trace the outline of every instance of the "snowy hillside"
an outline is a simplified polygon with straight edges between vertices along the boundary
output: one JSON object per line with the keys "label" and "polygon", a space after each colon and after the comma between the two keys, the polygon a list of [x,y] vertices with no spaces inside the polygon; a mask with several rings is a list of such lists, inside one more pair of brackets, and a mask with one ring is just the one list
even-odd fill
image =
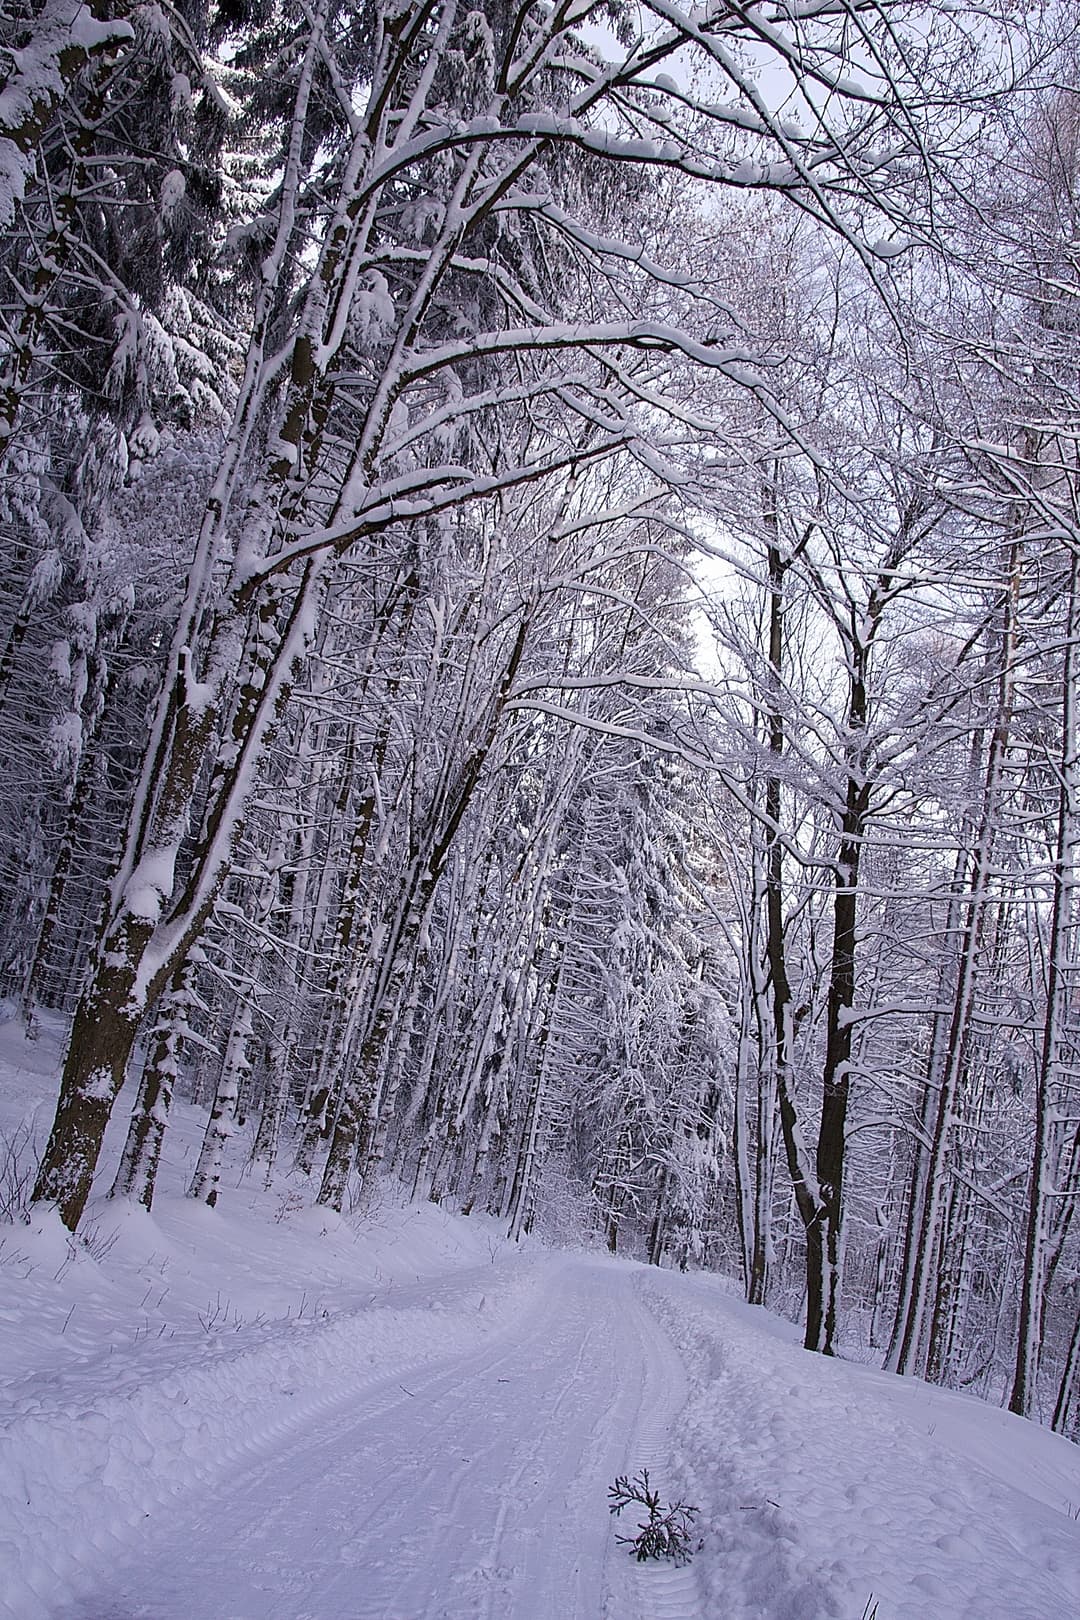
{"label": "snowy hillside", "polygon": [[[493,1223],[385,1201],[360,1224],[304,1207],[285,1177],[268,1192],[243,1175],[241,1137],[218,1210],[178,1196],[199,1121],[182,1114],[153,1217],[119,1203],[94,1205],[84,1248],[50,1223],[0,1232],[0,1355],[4,1400],[0,1498],[0,1612],[14,1620],[698,1620],[858,1620],[875,1610],[881,1620],[1055,1620],[1080,1612],[1080,1452],[1060,1437],[973,1400],[802,1351],[791,1325],[741,1303],[720,1279],[657,1270],[589,1253],[508,1244]],[[664,1493],[698,1505],[701,1548],[688,1568],[634,1564],[615,1543],[606,1490],[616,1474],[646,1467]],[[48,1038],[30,1046],[13,1023],[2,1026],[5,1130],[47,1099],[56,1050]]]}

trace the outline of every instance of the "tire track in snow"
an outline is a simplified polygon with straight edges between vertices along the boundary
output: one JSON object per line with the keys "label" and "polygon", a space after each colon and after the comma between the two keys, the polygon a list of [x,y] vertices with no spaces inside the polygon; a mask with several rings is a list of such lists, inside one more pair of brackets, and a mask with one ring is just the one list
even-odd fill
{"label": "tire track in snow", "polygon": [[[400,1399],[398,1380],[448,1365],[455,1350],[464,1363],[513,1335],[520,1314],[537,1288],[536,1261],[454,1272],[419,1283],[373,1291],[368,1305],[350,1309],[324,1321],[265,1323],[249,1342],[198,1340],[178,1362],[168,1345],[164,1367],[119,1367],[113,1387],[45,1389],[28,1410],[6,1413],[0,1436],[0,1614],[12,1620],[50,1620],[73,1595],[93,1591],[95,1581],[174,1513],[177,1502],[223,1490],[242,1468],[258,1466],[267,1453],[382,1387]],[[103,1365],[92,1384],[102,1384]]]}
{"label": "tire track in snow", "polygon": [[[633,1455],[619,1472],[649,1470],[652,1485],[659,1487],[664,1500],[677,1489],[671,1484],[672,1438],[673,1427],[688,1398],[689,1384],[681,1357],[670,1336],[634,1290],[633,1314],[645,1358],[645,1374]],[[639,1620],[697,1620],[705,1614],[701,1586],[693,1563],[676,1567],[670,1563],[640,1564],[628,1557],[633,1599]],[[633,1273],[635,1283],[642,1277],[642,1272]]]}

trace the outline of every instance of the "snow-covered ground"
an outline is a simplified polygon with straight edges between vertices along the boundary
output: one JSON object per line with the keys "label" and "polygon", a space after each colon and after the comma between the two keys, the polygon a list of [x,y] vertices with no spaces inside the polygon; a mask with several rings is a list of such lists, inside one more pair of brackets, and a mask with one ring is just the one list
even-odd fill
{"label": "snow-covered ground", "polygon": [[[213,1213],[180,1196],[197,1144],[198,1116],[182,1109],[155,1215],[97,1202],[88,1250],[53,1227],[0,1226],[0,1612],[17,1620],[780,1620],[899,1620],[1063,1620],[1080,1614],[1080,1451],[1045,1431],[965,1398],[802,1352],[791,1325],[744,1305],[720,1278],[672,1275],[595,1254],[507,1244],[494,1224],[385,1200],[360,1224],[307,1209],[285,1174],[269,1192],[243,1171],[241,1137],[232,1181]],[[614,1475],[646,1466],[664,1493],[697,1503],[702,1546],[690,1567],[636,1566],[615,1543],[606,1490]],[[25,1114],[49,1122],[56,1038],[28,1045],[12,1023],[0,1026],[0,1125],[9,1132]]]}

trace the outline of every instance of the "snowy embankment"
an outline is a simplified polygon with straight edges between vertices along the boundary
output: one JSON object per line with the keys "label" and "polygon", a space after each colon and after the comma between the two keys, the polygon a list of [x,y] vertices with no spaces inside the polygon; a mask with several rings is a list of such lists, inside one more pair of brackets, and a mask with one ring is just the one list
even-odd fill
{"label": "snowy embankment", "polygon": [[685,1494],[703,1505],[701,1527],[709,1553],[699,1561],[708,1615],[727,1620],[859,1620],[867,1604],[878,1620],[1063,1620],[1080,1614],[1080,1449],[1046,1430],[975,1399],[849,1362],[806,1354],[792,1325],[733,1296],[722,1297],[720,1280],[652,1272],[643,1280],[643,1293],[676,1344],[689,1371],[690,1391],[673,1436],[673,1466]]}
{"label": "snowy embankment", "polygon": [[[213,1212],[179,1195],[197,1148],[198,1115],[181,1109],[155,1214],[97,1201],[87,1250],[52,1225],[0,1227],[0,1613],[21,1620],[475,1620],[857,1620],[877,1603],[877,1620],[1060,1620],[1080,1612],[1080,1450],[1043,1430],[966,1398],[801,1352],[791,1325],[744,1305],[720,1279],[666,1274],[606,1257],[508,1245],[494,1226],[384,1199],[361,1223],[306,1208],[286,1175],[269,1191],[244,1171],[242,1138],[221,1206]],[[698,1504],[703,1546],[689,1569],[633,1566],[616,1546],[605,1494],[613,1475],[646,1466],[663,1492]],[[0,1027],[0,1121],[6,1128],[46,1098],[57,1055],[48,1040],[28,1047],[10,1024]]]}
{"label": "snowy embankment", "polygon": [[[17,1620],[35,1620],[87,1585],[162,1505],[184,1497],[381,1378],[402,1378],[431,1358],[476,1351],[513,1323],[531,1264],[491,1224],[455,1220],[435,1208],[385,1205],[372,1211],[361,1232],[331,1213],[303,1206],[284,1178],[277,1192],[241,1180],[217,1212],[177,1195],[196,1149],[198,1118],[181,1111],[164,1195],[152,1215],[126,1204],[98,1203],[88,1224],[90,1249],[71,1241],[58,1221],[0,1226],[0,1612]],[[0,1123],[9,1141],[26,1118],[40,1130],[47,1121],[57,1063],[56,1038],[26,1043],[15,1024],[0,1025]]]}

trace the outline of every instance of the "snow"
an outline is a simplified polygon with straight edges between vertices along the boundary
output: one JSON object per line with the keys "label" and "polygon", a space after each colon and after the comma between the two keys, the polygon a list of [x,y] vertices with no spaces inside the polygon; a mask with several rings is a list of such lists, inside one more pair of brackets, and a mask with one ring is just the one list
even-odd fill
{"label": "snow", "polygon": [[87,6],[72,0],[49,0],[38,12],[31,41],[22,49],[6,49],[8,67],[0,93],[0,226],[8,226],[24,190],[37,117],[65,92],[63,58],[116,46],[134,37],[131,25],[125,21],[99,21]]}
{"label": "snow", "polygon": [[715,1554],[701,1561],[709,1597],[730,1620],[860,1616],[871,1592],[883,1620],[1040,1620],[1080,1613],[1079,1454],[1074,1446],[1047,1431],[968,1397],[803,1351],[793,1328],[731,1298],[720,1301],[715,1280],[673,1278],[655,1272],[645,1291],[692,1371],[690,1398],[679,1422],[675,1453],[686,1492],[706,1505],[702,1529]]}
{"label": "snow", "polygon": [[82,749],[83,737],[83,724],[80,715],[69,711],[50,720],[47,727],[46,741],[49,757],[56,769],[70,774],[74,769]]}
{"label": "snow", "polygon": [[[1080,1613],[1080,1452],[1056,1436],[979,1402],[842,1361],[806,1355],[791,1324],[744,1304],[724,1279],[662,1272],[592,1252],[509,1244],[498,1226],[384,1195],[365,1215],[346,1219],[312,1208],[304,1184],[282,1172],[269,1190],[243,1163],[250,1131],[236,1136],[218,1210],[181,1197],[204,1116],[179,1103],[154,1213],[102,1199],[120,1141],[113,1131],[84,1243],[73,1243],[55,1218],[0,1227],[0,1346],[5,1412],[0,1447],[0,1614],[20,1620],[542,1620],[859,1620],[872,1593],[882,1620],[1041,1620]],[[686,1569],[635,1565],[616,1544],[605,1493],[615,1474],[647,1467],[664,1494],[697,1504],[704,1546]],[[24,1119],[41,1139],[48,1122],[60,1032],[50,1026],[31,1044],[12,1020],[0,1026],[0,1125],[9,1136]]]}
{"label": "snow", "polygon": [[63,578],[63,559],[58,549],[50,547],[33,567],[26,588],[26,600],[28,605],[37,606],[48,601],[59,591]]}
{"label": "snow", "polygon": [[172,169],[162,181],[159,202],[160,211],[163,217],[168,216],[177,207],[184,197],[186,189],[186,178],[180,170]]}
{"label": "snow", "polygon": [[912,244],[910,238],[900,237],[893,239],[882,238],[873,242],[870,247],[870,251],[878,258],[887,260],[898,257],[908,251]]}
{"label": "snow", "polygon": [[159,919],[163,905],[172,892],[177,854],[177,844],[172,844],[149,850],[137,864],[124,890],[124,906],[133,917],[154,923]]}

